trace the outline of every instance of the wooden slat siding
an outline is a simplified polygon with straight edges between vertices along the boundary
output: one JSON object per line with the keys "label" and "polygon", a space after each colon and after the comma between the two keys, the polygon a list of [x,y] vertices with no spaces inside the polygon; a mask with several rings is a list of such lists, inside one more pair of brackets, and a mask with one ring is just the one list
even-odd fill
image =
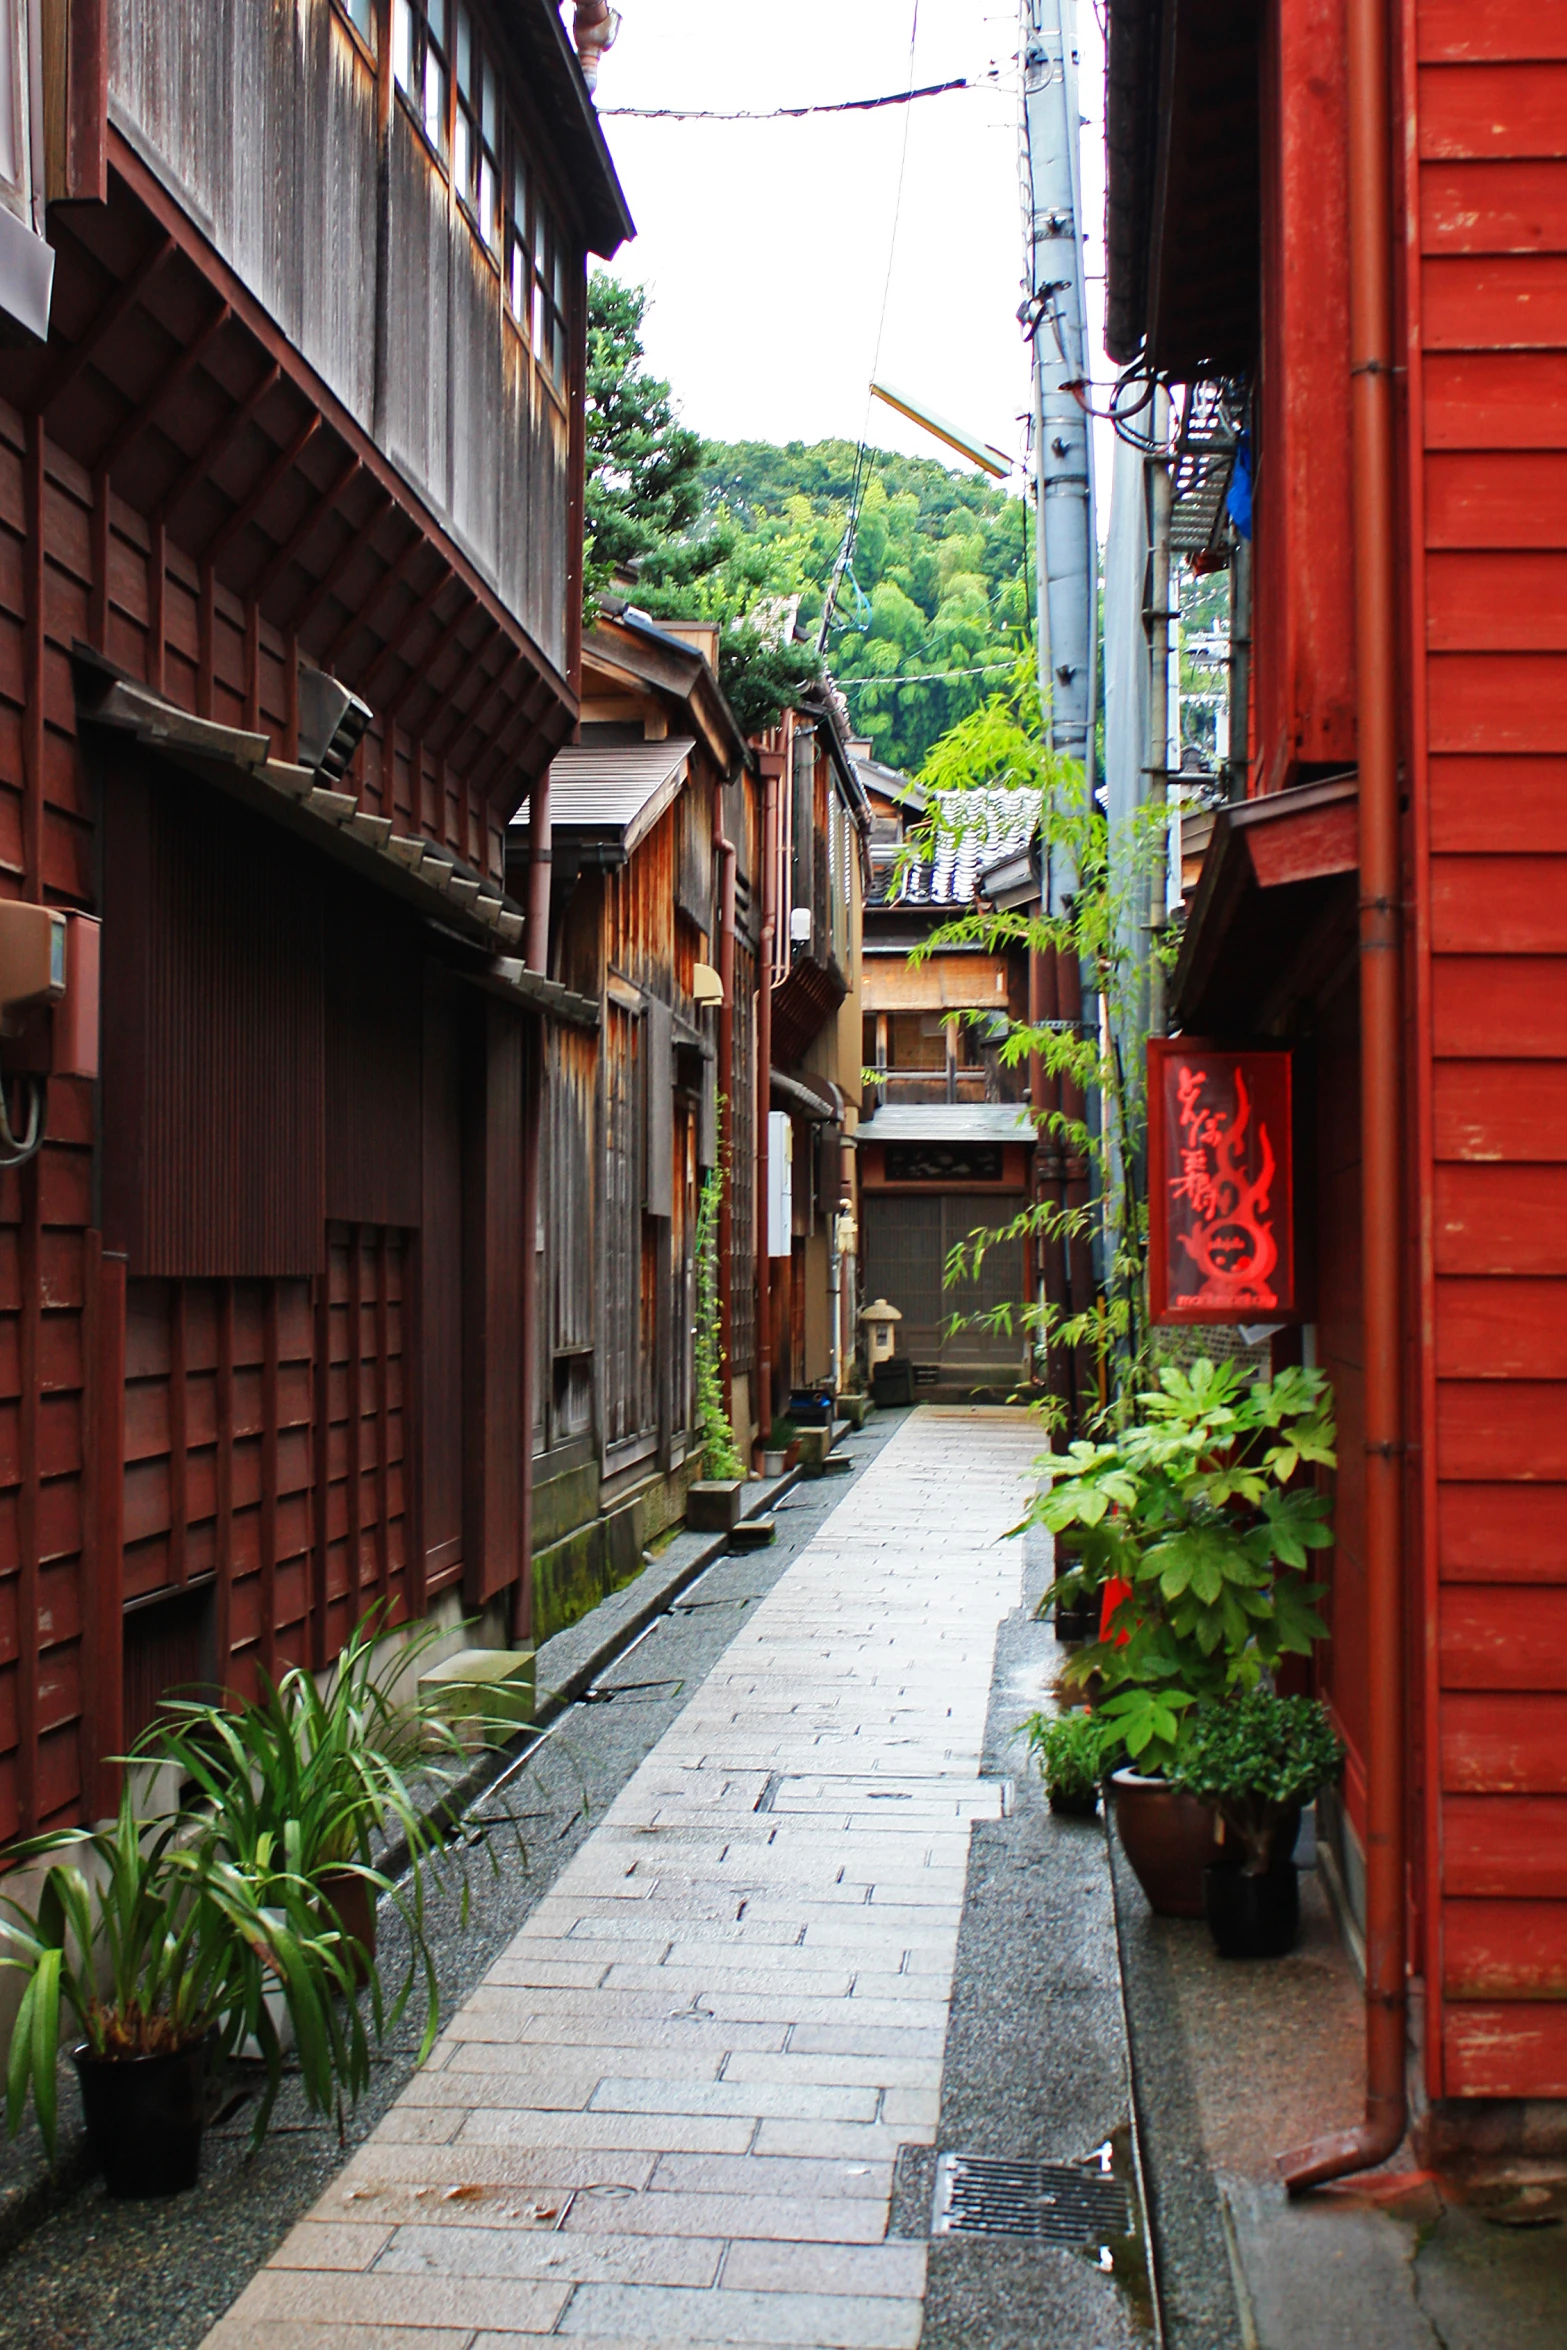
{"label": "wooden slat siding", "polygon": [[[749,1372],[755,1351],[755,1053],[754,1022],[755,958],[743,942],[737,939],[735,953],[735,1000],[733,1026],[733,1066],[723,1079],[729,1096],[723,1113],[724,1149],[732,1197],[731,1352],[728,1373],[730,1381]],[[744,1430],[736,1432],[743,1446]]]}
{"label": "wooden slat siding", "polygon": [[464,1588],[469,1605],[481,1606],[530,1570],[518,1551],[522,1460],[522,1234],[517,1174],[522,1150],[524,1043],[521,1022],[502,1005],[487,1000],[476,1006],[469,1030],[469,1069],[465,1091],[463,1400]]}
{"label": "wooden slat siding", "polygon": [[1439,1277],[1436,1286],[1435,1357],[1438,1378],[1567,1380],[1567,1281],[1513,1276],[1504,1280],[1489,1275],[1475,1278]]}
{"label": "wooden slat siding", "polygon": [[1535,2099],[1567,2097],[1567,2007],[1540,2003],[1456,2003],[1445,2016],[1443,2032],[1447,2094],[1456,2097],[1472,2096]]}
{"label": "wooden slat siding", "polygon": [[[1427,644],[1433,652],[1469,650],[1545,652],[1567,651],[1567,553],[1557,551],[1513,555],[1494,552],[1434,553],[1428,565]],[[1567,410],[1566,384],[1561,398]]]}
{"label": "wooden slat siding", "polygon": [[1453,1897],[1486,1900],[1567,1900],[1567,1796],[1521,1797],[1489,1796],[1450,1796],[1444,1807],[1447,1889]]}
{"label": "wooden slat siding", "polygon": [[1547,1693],[1512,1693],[1502,1706],[1491,1693],[1452,1692],[1444,1695],[1441,1719],[1441,1773],[1443,1788],[1454,1794],[1525,1796],[1567,1796],[1567,1696]]}
{"label": "wooden slat siding", "polygon": [[[1567,1160],[1567,1065],[1539,1060],[1517,1061],[1501,1058],[1491,1061],[1439,1061],[1432,1076],[1436,1159],[1554,1164]],[[1505,1051],[1506,1038],[1497,1039]]]}
{"label": "wooden slat siding", "polygon": [[1450,1893],[1444,1905],[1444,1997],[1451,2001],[1567,2000],[1567,1902],[1515,1898],[1471,1900]]}
{"label": "wooden slat siding", "polygon": [[[1462,953],[1438,959],[1432,969],[1434,1051],[1443,1058],[1480,1058],[1494,1050],[1498,1040],[1505,1037],[1510,1057],[1555,1059],[1567,1021],[1567,962],[1561,955],[1541,952],[1491,956]],[[1462,910],[1453,891],[1455,928]],[[1438,869],[1449,868],[1460,860],[1440,860]],[[1533,926],[1537,934],[1545,926],[1537,921]]]}
{"label": "wooden slat siding", "polygon": [[602,1404],[604,1445],[610,1449],[644,1433],[648,1424],[642,1413],[639,1304],[642,1207],[639,1019],[610,999],[605,1007],[601,1061],[604,1191],[601,1230],[601,1286],[603,1341]]}
{"label": "wooden slat siding", "polygon": [[542,1211],[546,1238],[547,1291],[543,1321],[547,1333],[541,1404],[548,1416],[544,1439],[550,1447],[592,1435],[594,1429],[599,1310],[594,1247],[599,1208],[598,1039],[587,1033],[558,1028],[551,1034],[545,1095],[548,1142]]}
{"label": "wooden slat siding", "polygon": [[419,1442],[413,1456],[418,1469],[419,1579],[424,1601],[462,1574],[463,1333],[462,1154],[463,1055],[457,984],[450,974],[428,960],[423,966],[424,1008],[422,1167],[423,1217],[418,1246],[417,1338]]}
{"label": "wooden slat siding", "polygon": [[334,1223],[328,1235],[328,1268],[323,1280],[324,1310],[317,1310],[318,1345],[325,1348],[317,1366],[319,1481],[317,1523],[325,1529],[321,1654],[329,1659],[372,1604],[388,1603],[401,1615],[408,1550],[405,1514],[403,1395],[403,1310],[408,1241],[400,1230]]}
{"label": "wooden slat siding", "polygon": [[1513,1485],[1477,1481],[1471,1484],[1448,1483],[1439,1489],[1437,1530],[1439,1562],[1444,1580],[1456,1582],[1558,1584],[1567,1568],[1567,1486],[1546,1484]]}

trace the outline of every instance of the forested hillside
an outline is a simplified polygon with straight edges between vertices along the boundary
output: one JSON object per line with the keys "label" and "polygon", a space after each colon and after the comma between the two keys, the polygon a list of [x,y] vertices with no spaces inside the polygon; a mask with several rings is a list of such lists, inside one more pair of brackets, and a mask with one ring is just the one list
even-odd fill
{"label": "forested hillside", "polygon": [[[1023,503],[979,478],[930,460],[874,451],[868,458],[852,564],[838,597],[827,657],[860,729],[874,740],[877,757],[912,770],[944,731],[1003,681],[1027,629],[1031,567]],[[799,596],[799,619],[814,641],[849,509],[857,451],[848,441],[706,445],[700,473],[705,509],[692,534],[733,533],[733,550],[711,581],[720,594],[738,568],[756,595]],[[953,674],[989,668],[991,675]]]}

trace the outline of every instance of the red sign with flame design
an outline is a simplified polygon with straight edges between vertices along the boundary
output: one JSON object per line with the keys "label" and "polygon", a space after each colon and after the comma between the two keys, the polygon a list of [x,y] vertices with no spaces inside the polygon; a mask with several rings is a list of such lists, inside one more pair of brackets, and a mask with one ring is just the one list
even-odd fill
{"label": "red sign with flame design", "polygon": [[1230,1050],[1180,1038],[1150,1040],[1148,1054],[1150,1244],[1150,1309],[1155,1324],[1287,1321],[1296,1315],[1293,1219],[1291,1054],[1286,1050]]}

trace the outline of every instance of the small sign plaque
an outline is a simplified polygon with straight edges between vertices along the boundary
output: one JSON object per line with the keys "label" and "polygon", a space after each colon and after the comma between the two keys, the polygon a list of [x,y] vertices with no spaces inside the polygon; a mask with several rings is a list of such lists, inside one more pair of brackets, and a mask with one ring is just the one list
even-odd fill
{"label": "small sign plaque", "polygon": [[1154,1324],[1253,1323],[1294,1319],[1297,1313],[1294,1229],[1292,1059],[1287,1049],[1230,1049],[1180,1038],[1151,1040],[1148,1049],[1150,1251],[1150,1311]]}

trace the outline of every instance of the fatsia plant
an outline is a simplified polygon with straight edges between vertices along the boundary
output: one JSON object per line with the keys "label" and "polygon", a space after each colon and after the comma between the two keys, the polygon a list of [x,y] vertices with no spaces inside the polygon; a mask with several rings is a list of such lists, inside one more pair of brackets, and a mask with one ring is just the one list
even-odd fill
{"label": "fatsia plant", "polygon": [[264,1847],[255,1870],[238,1868],[187,1814],[139,1819],[128,1778],[115,1819],[96,1830],[62,1830],[11,1848],[13,1860],[51,1859],[33,1905],[0,1896],[0,1964],[24,1974],[25,1987],[9,2044],[6,2118],[12,2136],[21,2128],[29,2093],[51,2161],[57,2138],[56,2067],[63,2017],[74,2017],[86,2055],[111,2060],[176,2053],[215,2036],[223,2053],[253,2038],[267,2066],[267,2088],[258,2108],[254,2142],[263,2136],[282,2077],[282,2051],[269,1994],[280,1994],[293,2022],[301,2080],[312,2108],[327,2112],[344,2085],[356,2094],[368,2079],[368,2047],[351,1998],[353,1974],[342,1936],[323,1924],[310,1887]]}
{"label": "fatsia plant", "polygon": [[1073,1678],[1099,1677],[1101,1712],[1117,1727],[1131,1759],[1145,1769],[1168,1770],[1182,1741],[1184,1716],[1196,1702],[1251,1688],[1286,1654],[1307,1655],[1326,1630],[1315,1608],[1323,1587],[1309,1581],[1309,1554],[1332,1545],[1327,1497],[1295,1481],[1302,1465],[1335,1465],[1331,1389],[1322,1372],[1295,1367],[1259,1380],[1235,1363],[1202,1359],[1184,1368],[1165,1365],[1156,1388],[1137,1397],[1139,1413],[1112,1443],[1079,1443],[1038,1463],[1044,1483],[1025,1521],[1062,1537],[1069,1555],[1086,1547],[1103,1569],[1128,1587],[1103,1640],[1081,1652],[1066,1671]]}

